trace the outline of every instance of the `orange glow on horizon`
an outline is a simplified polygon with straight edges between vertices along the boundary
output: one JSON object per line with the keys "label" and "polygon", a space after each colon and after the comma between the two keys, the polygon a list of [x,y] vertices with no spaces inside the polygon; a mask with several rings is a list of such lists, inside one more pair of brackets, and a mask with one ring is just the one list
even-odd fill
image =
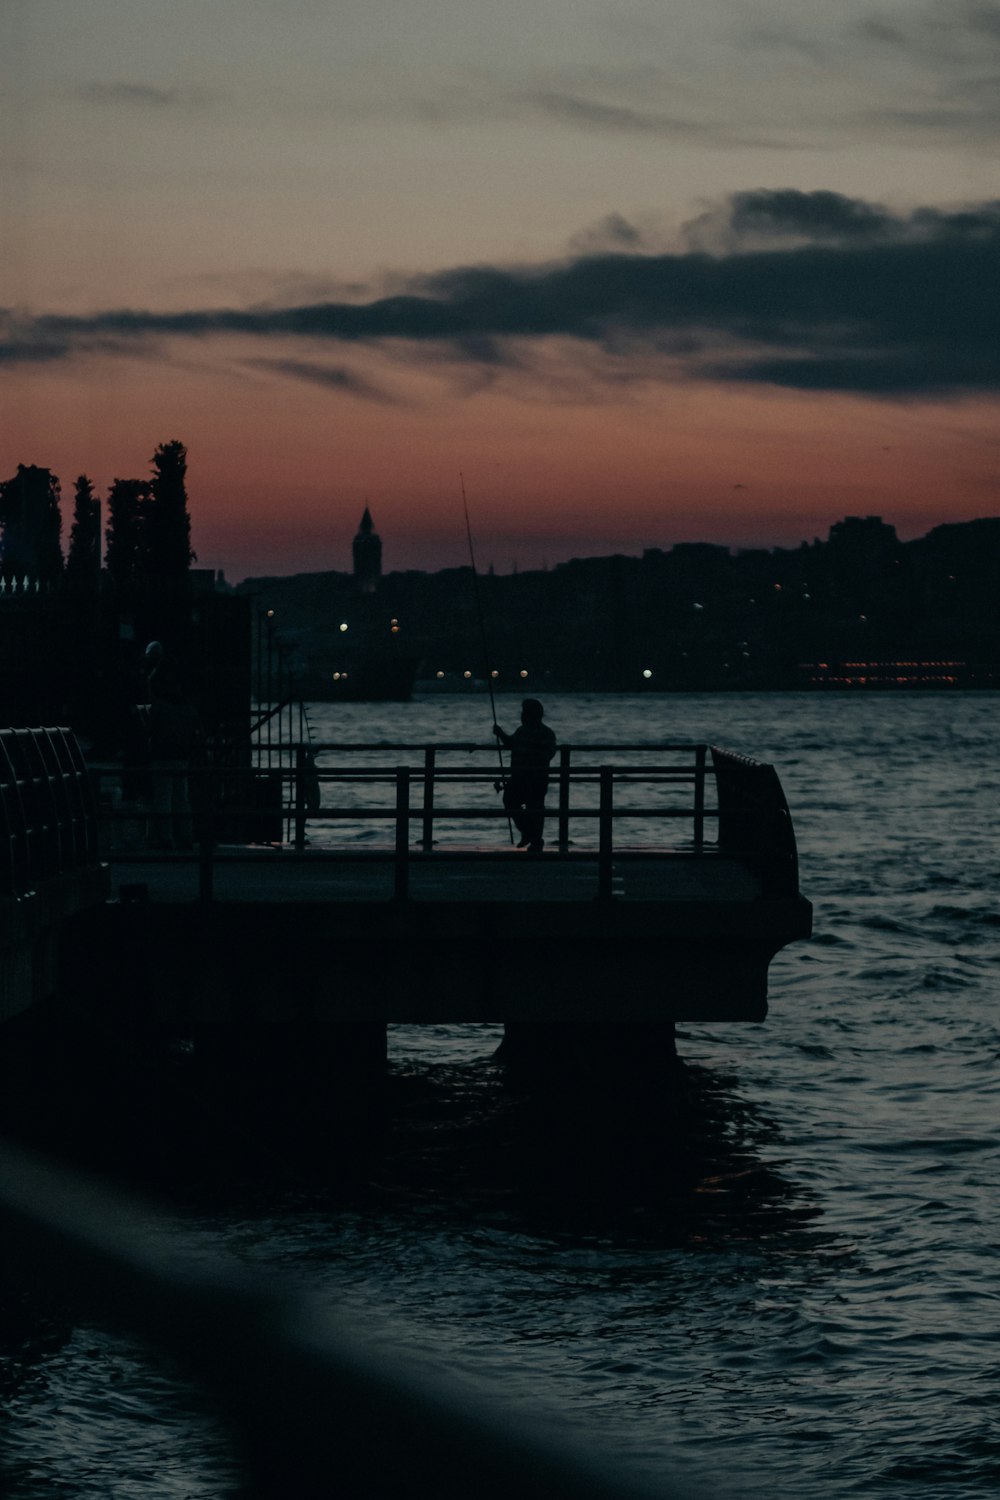
{"label": "orange glow on horizon", "polygon": [[[193,542],[201,565],[226,568],[227,576],[350,568],[350,541],[367,502],[383,540],[385,569],[458,567],[467,561],[459,481],[464,472],[480,564],[529,568],[582,556],[701,540],[741,547],[793,546],[821,535],[844,514],[880,514],[907,539],[940,524],[997,511],[991,432],[995,412],[988,401],[894,403],[755,388],[641,382],[614,399],[599,388],[586,400],[523,400],[503,388],[428,396],[424,371],[407,380],[397,372],[393,401],[367,400],[228,362],[222,366],[200,354],[197,361],[93,360],[89,379],[75,366],[18,373],[0,446],[0,471],[7,476],[19,462],[45,465],[58,474],[63,486],[64,538],[68,538],[72,484],[78,472],[88,472],[102,496],[114,477],[145,476],[156,443],[177,437],[188,445]],[[353,353],[352,364],[374,384],[385,381],[384,362]]]}

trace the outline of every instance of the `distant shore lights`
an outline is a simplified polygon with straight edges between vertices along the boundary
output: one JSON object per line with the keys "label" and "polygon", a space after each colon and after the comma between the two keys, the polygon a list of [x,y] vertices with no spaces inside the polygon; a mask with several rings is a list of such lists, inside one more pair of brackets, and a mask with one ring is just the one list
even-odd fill
{"label": "distant shore lights", "polygon": [[[493,668],[488,671],[488,676],[491,681],[498,681],[503,675],[500,670]],[[476,674],[470,669],[466,669],[460,674],[465,681],[476,681]],[[434,674],[437,680],[444,680],[450,675],[445,669],[439,669]],[[516,675],[522,680],[527,679],[530,671],[526,668],[521,668]],[[645,675],[649,676],[653,675],[648,671]]]}

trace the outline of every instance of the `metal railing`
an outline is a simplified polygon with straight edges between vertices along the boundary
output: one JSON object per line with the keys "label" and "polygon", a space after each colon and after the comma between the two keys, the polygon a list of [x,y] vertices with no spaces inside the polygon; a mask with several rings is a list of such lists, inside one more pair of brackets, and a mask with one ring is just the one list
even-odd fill
{"label": "metal railing", "polygon": [[23,897],[53,878],[98,864],[98,827],[90,777],[74,734],[65,728],[0,729],[0,896]]}
{"label": "metal railing", "polygon": [[[407,896],[410,863],[423,858],[479,859],[496,856],[506,842],[491,847],[469,846],[468,833],[488,838],[491,826],[506,822],[494,746],[451,742],[432,744],[355,742],[287,745],[273,752],[267,771],[196,764],[189,772],[195,820],[202,897],[210,900],[216,859],[237,857],[239,848],[254,844],[281,844],[287,856],[346,860],[395,859],[395,896]],[[598,859],[600,893],[610,895],[612,859],[679,854],[698,857],[714,849],[705,826],[719,814],[706,795],[713,778],[707,767],[707,746],[640,743],[588,744],[561,747],[550,774],[549,827],[556,827],[555,851],[561,859]],[[104,824],[136,823],[144,816],[142,807],[116,808],[107,792],[121,772],[117,766],[93,767]],[[380,846],[358,844],[357,834],[381,824],[388,838]],[[156,858],[150,850],[141,848],[111,852],[122,861]],[[646,825],[640,843],[622,836],[624,828]],[[678,843],[677,822],[687,825],[687,837]],[[601,756],[599,764],[582,757]]]}
{"label": "metal railing", "polygon": [[[212,900],[216,861],[250,857],[253,845],[281,846],[285,859],[393,860],[395,898],[408,897],[411,864],[420,860],[497,858],[507,838],[483,847],[483,840],[507,815],[493,788],[500,789],[494,745],[449,742],[426,744],[362,742],[308,744],[300,742],[274,749],[267,771],[211,765],[211,756],[189,770],[197,845],[188,857],[200,861],[200,897]],[[793,894],[797,888],[793,834],[785,800],[773,768],[705,744],[600,743],[561,746],[550,772],[547,827],[555,830],[554,858],[597,861],[598,895],[610,899],[615,861],[723,856],[747,862],[760,875],[769,895]],[[99,792],[121,774],[118,766],[93,768],[105,823],[127,820],[137,827],[153,813],[139,804],[123,810]],[[157,854],[142,846],[114,851],[107,836],[104,843],[117,862],[156,860]],[[365,841],[378,826],[387,834],[380,844]]]}

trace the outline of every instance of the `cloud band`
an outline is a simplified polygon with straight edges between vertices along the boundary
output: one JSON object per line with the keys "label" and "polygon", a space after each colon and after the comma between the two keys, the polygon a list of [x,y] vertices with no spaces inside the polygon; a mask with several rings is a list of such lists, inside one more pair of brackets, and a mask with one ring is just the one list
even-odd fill
{"label": "cloud band", "polygon": [[[230,335],[269,345],[279,340],[308,341],[311,346],[442,344],[459,364],[503,363],[502,350],[549,338],[569,338],[648,362],[666,354],[694,378],[893,396],[994,391],[1000,384],[1000,203],[973,205],[951,213],[929,207],[903,216],[837,194],[787,191],[736,195],[719,211],[690,225],[688,247],[672,253],[599,252],[539,266],[454,268],[412,281],[406,292],[362,302],[328,301],[281,307],[170,312],[114,310],[83,316],[3,317],[0,323],[0,365],[60,360],[90,350],[134,350],[152,342]],[[340,369],[327,376],[294,360],[276,360],[275,370],[363,396],[379,394]]]}

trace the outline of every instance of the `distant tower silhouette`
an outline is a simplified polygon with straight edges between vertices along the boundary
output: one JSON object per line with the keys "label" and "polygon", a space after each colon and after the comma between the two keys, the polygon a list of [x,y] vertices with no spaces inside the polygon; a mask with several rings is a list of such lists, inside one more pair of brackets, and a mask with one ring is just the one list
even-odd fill
{"label": "distant tower silhouette", "polygon": [[381,577],[381,560],[382,546],[380,538],[374,530],[370,511],[366,505],[358,530],[353,542],[353,574],[356,586],[362,593],[374,593]]}

